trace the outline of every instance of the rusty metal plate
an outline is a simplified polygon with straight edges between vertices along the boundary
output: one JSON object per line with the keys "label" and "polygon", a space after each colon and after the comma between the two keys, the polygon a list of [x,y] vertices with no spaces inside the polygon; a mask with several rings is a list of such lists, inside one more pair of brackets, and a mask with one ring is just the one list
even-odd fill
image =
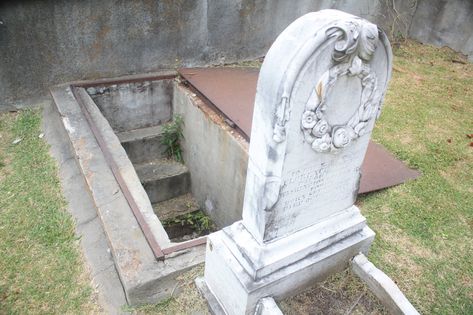
{"label": "rusty metal plate", "polygon": [[232,124],[232,121],[245,138],[248,140],[251,132],[251,128],[255,96],[256,92],[256,86],[259,70],[255,68],[193,68],[189,69],[181,69],[177,71],[205,101],[220,111]]}
{"label": "rusty metal plate", "polygon": [[[259,70],[255,68],[235,68],[191,68],[179,69],[178,72],[189,86],[205,101],[226,117],[225,118],[248,140],[250,136],[257,81]],[[359,193],[366,193],[397,185],[420,176],[420,172],[409,168],[380,145],[370,141],[362,168],[362,174]]]}
{"label": "rusty metal plate", "polygon": [[408,180],[414,179],[422,175],[419,171],[408,168],[404,163],[396,158],[382,146],[374,142],[370,141],[361,170],[362,175],[361,179],[359,192],[360,194],[374,191],[400,184]]}

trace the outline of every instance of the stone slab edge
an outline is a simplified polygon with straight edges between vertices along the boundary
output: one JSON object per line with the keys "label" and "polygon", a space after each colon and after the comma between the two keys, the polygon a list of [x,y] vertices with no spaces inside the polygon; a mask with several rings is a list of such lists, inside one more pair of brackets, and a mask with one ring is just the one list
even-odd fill
{"label": "stone slab edge", "polygon": [[[199,277],[195,279],[195,284],[201,295],[206,299],[209,309],[210,313],[213,315],[226,315],[225,311],[221,306],[216,297],[212,293],[206,284],[204,277]],[[255,313],[255,315],[283,315],[283,313],[272,297],[266,297],[259,300]]]}
{"label": "stone slab edge", "polygon": [[124,84],[135,82],[153,81],[160,80],[160,77],[174,77],[178,75],[177,71],[173,70],[162,70],[157,72],[151,72],[135,74],[113,77],[102,78],[93,80],[82,80],[72,81],[67,83],[68,85],[79,86],[104,86]]}
{"label": "stone slab edge", "polygon": [[215,296],[210,290],[207,285],[203,276],[195,279],[195,284],[202,297],[205,298],[206,301],[208,305],[209,310],[212,315],[225,315],[226,313],[219,302]]}
{"label": "stone slab edge", "polygon": [[351,267],[354,272],[361,280],[365,282],[373,293],[388,310],[392,314],[400,314],[419,315],[417,311],[400,290],[396,284],[383,272],[374,266],[363,254],[356,255],[351,262]]}
{"label": "stone slab edge", "polygon": [[255,315],[283,315],[283,313],[272,297],[266,297],[261,299],[260,299],[257,305]]}
{"label": "stone slab edge", "polygon": [[187,250],[180,255],[182,261],[177,261],[172,258],[163,262],[157,262],[137,222],[110,169],[107,164],[92,132],[72,93],[69,83],[50,88],[56,106],[68,135],[76,160],[87,183],[109,243],[120,278],[129,304],[134,305],[157,302],[170,296],[179,285],[175,279],[181,272],[190,267],[186,263],[185,254],[190,254],[195,259],[195,254],[199,255],[199,248]]}
{"label": "stone slab edge", "polygon": [[169,246],[170,241],[161,223],[154,213],[150,202],[145,190],[142,185],[135,170],[118,138],[111,127],[94,102],[84,89],[80,88],[77,93],[82,100],[86,109],[90,114],[94,124],[99,130],[106,143],[107,148],[118,168],[118,171],[127,184],[129,190],[140,210],[146,222],[150,228],[155,238],[162,247]]}
{"label": "stone slab edge", "polygon": [[51,99],[43,107],[43,117],[42,126],[46,140],[50,146],[50,153],[57,161],[62,191],[68,203],[67,209],[74,219],[76,226],[76,234],[80,239],[80,246],[89,270],[93,285],[98,293],[98,302],[107,314],[129,314],[123,308],[127,303],[124,291],[114,264],[113,258],[110,251],[108,242],[97,214],[95,206],[87,191],[87,187],[73,154],[70,142],[57,110],[55,110]]}

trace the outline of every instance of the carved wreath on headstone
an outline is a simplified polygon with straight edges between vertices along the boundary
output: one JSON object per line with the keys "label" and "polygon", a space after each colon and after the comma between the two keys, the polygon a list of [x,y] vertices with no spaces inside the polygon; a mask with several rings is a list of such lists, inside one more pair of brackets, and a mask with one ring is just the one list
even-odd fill
{"label": "carved wreath on headstone", "polygon": [[[376,88],[376,75],[371,70],[369,63],[375,50],[378,37],[378,30],[376,26],[370,23],[362,23],[350,22],[344,25],[330,27],[326,33],[328,37],[337,36],[337,40],[332,55],[334,64],[328,71],[323,74],[315,88],[316,103],[307,103],[301,121],[301,126],[305,139],[316,152],[327,152],[345,147],[362,135],[367,128],[370,120],[376,116],[379,110],[378,103],[374,99]],[[360,106],[345,125],[331,125],[326,118],[325,114],[327,107],[327,95],[341,76],[359,77],[362,88]]]}

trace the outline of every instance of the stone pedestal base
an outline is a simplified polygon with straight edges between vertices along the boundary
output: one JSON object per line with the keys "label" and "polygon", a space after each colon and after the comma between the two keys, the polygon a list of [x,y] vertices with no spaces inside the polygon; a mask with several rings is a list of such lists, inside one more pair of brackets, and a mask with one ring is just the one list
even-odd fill
{"label": "stone pedestal base", "polygon": [[[295,260],[291,259],[292,255],[286,255],[286,259],[278,260],[277,267],[269,272],[249,274],[248,269],[262,271],[266,268],[254,268],[255,263],[252,257],[245,257],[244,261],[232,249],[242,246],[233,241],[231,230],[238,226],[241,230],[241,223],[237,222],[234,226],[210,235],[208,239],[207,246],[204,283],[200,279],[200,286],[209,303],[211,310],[214,314],[253,314],[259,299],[270,296],[276,299],[280,299],[293,295],[311,285],[316,281],[320,281],[329,275],[346,267],[350,259],[360,252],[367,252],[375,234],[369,227],[357,225],[359,229],[342,238],[331,236],[325,242],[325,246],[321,246],[321,240],[316,237],[305,244],[312,242],[312,247],[318,247],[315,252],[308,250],[297,251],[310,253]],[[270,244],[261,246],[261,253],[265,252],[264,248],[271,246],[273,251],[292,253],[293,248],[279,248],[278,243],[282,246],[287,246],[287,242],[283,239]],[[237,234],[241,235],[246,232],[240,230]],[[280,264],[284,261],[288,261],[286,265]],[[253,264],[253,268],[249,268],[248,264]],[[344,233],[340,230],[337,234]]]}

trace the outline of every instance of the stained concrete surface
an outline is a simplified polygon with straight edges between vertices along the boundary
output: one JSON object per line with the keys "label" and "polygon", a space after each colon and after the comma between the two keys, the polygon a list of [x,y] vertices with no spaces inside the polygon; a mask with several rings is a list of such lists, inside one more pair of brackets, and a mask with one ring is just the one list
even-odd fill
{"label": "stained concrete surface", "polygon": [[[396,19],[389,5],[390,1],[368,0],[353,1],[273,0],[197,0],[163,1],[139,0],[133,1],[95,0],[50,0],[38,1],[18,0],[0,2],[0,111],[29,98],[47,94],[47,88],[52,85],[73,80],[89,79],[155,71],[159,69],[212,64],[252,59],[264,55],[278,34],[291,22],[303,14],[327,8],[340,9],[367,19],[388,29]],[[396,8],[410,24],[411,11],[410,1],[396,0]]]}
{"label": "stained concrete surface", "polygon": [[115,132],[123,132],[143,128],[151,127],[170,121],[172,113],[173,79],[162,80],[137,82],[117,84],[100,88],[88,88],[87,90],[90,95]]}
{"label": "stained concrete surface", "polygon": [[419,0],[416,11],[409,30],[409,37],[424,43],[428,43],[438,46],[447,46],[468,56],[470,62],[473,62],[473,1],[469,0]]}
{"label": "stained concrete surface", "polygon": [[57,161],[63,192],[68,204],[68,210],[76,221],[76,233],[80,239],[81,248],[88,265],[94,287],[98,292],[99,302],[104,311],[109,314],[127,314],[123,307],[127,305],[125,295],[112,258],[105,234],[94,206],[72,152],[57,113],[53,108],[51,101],[44,103],[43,116],[43,127],[45,138],[51,147],[50,152]]}
{"label": "stained concrete surface", "polygon": [[182,142],[183,158],[191,174],[191,187],[193,195],[206,212],[219,227],[226,226],[240,219],[243,206],[243,197],[248,159],[247,153],[248,143],[237,133],[224,122],[223,118],[208,106],[199,98],[183,85],[176,85],[174,92],[174,98],[173,102],[175,113],[182,115],[184,121],[183,130],[184,137]]}
{"label": "stained concrete surface", "polygon": [[473,57],[473,38],[471,34],[473,5],[470,0],[396,0],[392,1],[364,0],[356,1],[314,0],[197,0],[163,1],[138,0],[134,1],[53,0],[37,1],[20,0],[16,1],[1,1],[0,6],[0,110],[8,110],[25,104],[25,100],[47,96],[47,88],[52,85],[73,80],[109,77],[134,73],[152,72],[158,69],[215,64],[253,59],[264,55],[276,36],[293,20],[306,13],[328,8],[338,9],[364,18],[382,27],[390,36],[407,35],[419,41],[441,46],[446,45]]}

